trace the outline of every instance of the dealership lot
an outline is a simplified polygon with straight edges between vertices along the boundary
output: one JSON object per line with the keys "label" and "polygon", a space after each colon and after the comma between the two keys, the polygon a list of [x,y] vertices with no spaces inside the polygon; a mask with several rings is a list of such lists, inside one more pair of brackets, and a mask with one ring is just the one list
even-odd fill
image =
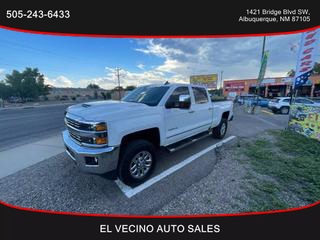
{"label": "dealership lot", "polygon": [[[158,151],[158,165],[149,182],[142,187],[126,186],[114,180],[110,180],[108,175],[99,176],[81,173],[65,153],[61,153],[8,176],[0,179],[0,201],[16,206],[21,207],[53,211],[121,215],[150,215],[154,213],[164,205],[185,191],[188,187],[204,178],[215,168],[216,158],[215,144],[219,145],[221,140],[216,140],[209,136],[192,145],[171,154],[162,150]],[[231,139],[224,144],[231,144],[238,139],[232,137],[246,137],[253,136],[268,129],[285,128],[288,121],[288,115],[276,115],[262,111],[256,115],[250,115],[243,112],[240,108],[236,107],[234,120],[230,123],[228,132],[225,139]]]}

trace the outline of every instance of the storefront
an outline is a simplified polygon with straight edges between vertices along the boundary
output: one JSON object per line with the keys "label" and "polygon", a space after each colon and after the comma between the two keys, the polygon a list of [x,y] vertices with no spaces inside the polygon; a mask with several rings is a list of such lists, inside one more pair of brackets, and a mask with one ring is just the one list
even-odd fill
{"label": "storefront", "polygon": [[246,84],[245,81],[229,81],[231,82],[225,81],[224,84],[224,95],[232,97],[235,97],[237,95],[242,95],[242,93],[246,91],[245,86],[246,88]]}
{"label": "storefront", "polygon": [[[267,98],[281,97],[288,96],[290,91],[290,88],[292,84],[293,78],[285,77],[277,77],[275,78],[266,78],[261,82],[260,87],[260,95]],[[246,79],[244,80],[230,80],[224,81],[224,96],[238,95],[251,94],[256,94],[257,79]],[[320,97],[320,75],[312,75],[306,85],[299,88],[298,91],[298,96],[316,97]]]}

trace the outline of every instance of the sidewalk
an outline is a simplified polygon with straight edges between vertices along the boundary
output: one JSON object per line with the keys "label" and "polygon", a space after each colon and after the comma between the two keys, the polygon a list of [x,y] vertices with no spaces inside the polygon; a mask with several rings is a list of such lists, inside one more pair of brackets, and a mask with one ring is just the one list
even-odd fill
{"label": "sidewalk", "polygon": [[9,150],[1,151],[0,154],[0,178],[7,176],[25,168],[51,157],[63,152],[64,150],[64,146],[61,134],[54,136],[44,140],[13,148]]}

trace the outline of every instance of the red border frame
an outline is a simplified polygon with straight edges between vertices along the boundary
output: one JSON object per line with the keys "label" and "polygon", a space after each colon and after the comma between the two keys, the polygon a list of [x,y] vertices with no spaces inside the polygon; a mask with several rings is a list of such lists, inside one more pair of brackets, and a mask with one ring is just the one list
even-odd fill
{"label": "red border frame", "polygon": [[[170,36],[164,35],[160,36],[144,35],[110,35],[80,34],[58,33],[46,32],[36,31],[32,31],[14,28],[4,26],[0,25],[0,28],[16,31],[28,33],[40,34],[51,35],[70,36],[87,37],[98,37],[121,38],[211,38],[234,37],[242,37],[259,36],[282,35],[299,33],[309,31],[320,28],[320,25],[312,28],[301,30],[288,32],[261,34],[252,34],[220,35],[206,35],[192,36],[188,35],[182,36]],[[285,212],[300,210],[312,207],[320,203],[319,201],[310,205],[305,206],[291,209],[279,210],[263,212],[243,213],[227,214],[205,215],[197,215],[165,216],[150,216],[128,215],[112,215],[96,214],[76,213],[72,213],[51,211],[32,209],[14,206],[0,201],[0,203],[8,207],[14,208],[20,210],[31,211],[35,212],[60,214],[69,215],[91,216],[102,217],[115,217],[138,218],[183,218],[206,217],[214,217],[235,216],[250,215],[265,214]]]}
{"label": "red border frame", "polygon": [[28,33],[40,34],[51,35],[70,36],[85,37],[99,37],[120,38],[212,38],[233,37],[240,37],[261,36],[282,35],[292,34],[304,32],[313,30],[319,28],[320,28],[320,25],[310,28],[307,29],[288,32],[272,33],[250,34],[246,34],[224,35],[201,35],[197,36],[191,35],[173,36],[167,35],[161,35],[157,36],[151,35],[113,35],[85,34],[76,34],[64,33],[44,32],[40,31],[26,30],[8,27],[0,25],[0,28],[16,31]]}
{"label": "red border frame", "polygon": [[180,215],[164,216],[159,216],[127,215],[111,215],[99,214],[77,213],[71,213],[63,212],[51,211],[32,209],[14,206],[0,201],[0,203],[6,206],[17,209],[27,211],[56,214],[85,216],[106,217],[116,217],[137,218],[185,218],[206,217],[221,217],[232,216],[253,215],[262,214],[279,213],[284,212],[295,211],[304,209],[309,208],[316,205],[320,203],[320,201],[306,206],[290,209],[261,212],[243,213],[227,214],[205,215],[184,215],[178,216]]}

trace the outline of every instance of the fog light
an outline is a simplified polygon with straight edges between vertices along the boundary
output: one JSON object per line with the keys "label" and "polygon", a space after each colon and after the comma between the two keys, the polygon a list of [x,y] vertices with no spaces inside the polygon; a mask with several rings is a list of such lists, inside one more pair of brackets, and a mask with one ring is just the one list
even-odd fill
{"label": "fog light", "polygon": [[97,137],[99,138],[95,138],[95,144],[107,144],[107,140],[106,137]]}
{"label": "fog light", "polygon": [[98,165],[98,159],[95,157],[85,157],[85,161],[86,165]]}

